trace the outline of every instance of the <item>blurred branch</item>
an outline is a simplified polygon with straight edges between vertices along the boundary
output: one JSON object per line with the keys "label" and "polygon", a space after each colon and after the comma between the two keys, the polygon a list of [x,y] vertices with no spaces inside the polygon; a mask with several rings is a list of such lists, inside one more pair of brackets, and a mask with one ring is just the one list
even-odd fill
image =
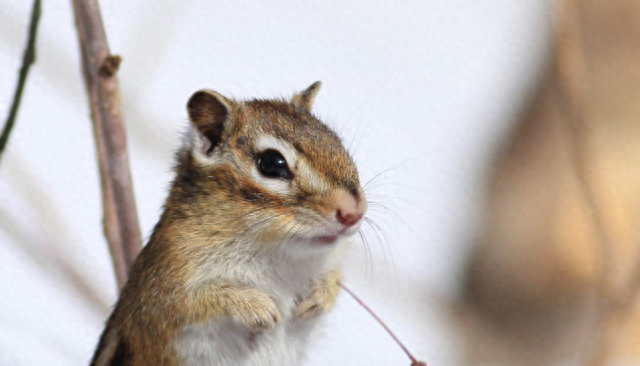
{"label": "blurred branch", "polygon": [[611,248],[611,241],[595,194],[596,190],[589,176],[589,166],[593,166],[593,159],[590,159],[590,128],[585,110],[585,98],[587,74],[581,36],[578,10],[573,0],[559,0],[558,15],[556,53],[557,57],[556,64],[559,80],[561,97],[565,102],[566,119],[564,118],[569,157],[577,179],[593,225],[597,243],[602,259],[600,291],[603,298],[609,298],[610,281],[609,276],[613,268]]}
{"label": "blurred branch", "polygon": [[41,0],[34,0],[30,18],[27,44],[23,55],[22,64],[19,73],[18,82],[15,90],[11,107],[0,138],[0,159],[6,147],[11,132],[14,126],[29,71],[36,58],[36,43],[37,33],[41,12]]}
{"label": "blurred branch", "polygon": [[85,83],[89,98],[100,171],[104,216],[104,232],[109,245],[118,283],[121,288],[126,281],[128,271],[142,247],[142,243],[129,165],[125,132],[120,109],[119,84],[116,75],[121,59],[118,55],[111,55],[109,48],[97,0],[72,0],[81,51],[82,65]]}
{"label": "blurred branch", "polygon": [[558,17],[556,47],[556,65],[560,83],[560,93],[565,102],[566,122],[566,135],[568,139],[569,154],[589,213],[591,217],[601,258],[601,278],[598,290],[600,309],[600,315],[594,347],[587,361],[588,366],[598,366],[606,364],[615,338],[616,331],[637,299],[640,288],[640,262],[636,267],[628,285],[617,291],[612,280],[612,274],[615,267],[611,246],[611,240],[595,196],[595,190],[589,177],[587,166],[593,165],[593,161],[589,161],[589,126],[585,108],[585,99],[587,71],[583,50],[578,8],[576,0],[557,0],[557,11]]}
{"label": "blurred branch", "polygon": [[558,74],[560,98],[564,100],[566,118],[563,118],[569,158],[579,185],[593,228],[600,257],[600,280],[597,290],[598,316],[592,345],[588,347],[589,353],[586,359],[586,365],[597,366],[605,364],[608,359],[613,325],[612,318],[611,296],[612,284],[610,280],[613,263],[610,241],[601,212],[598,206],[592,181],[589,176],[589,127],[585,106],[585,99],[587,76],[577,4],[572,0],[557,0],[556,61],[556,70]]}

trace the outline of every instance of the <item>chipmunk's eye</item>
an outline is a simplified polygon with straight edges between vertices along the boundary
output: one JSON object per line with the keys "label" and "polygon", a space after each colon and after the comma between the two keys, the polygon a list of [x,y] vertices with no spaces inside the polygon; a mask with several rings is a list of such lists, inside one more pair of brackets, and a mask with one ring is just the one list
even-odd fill
{"label": "chipmunk's eye", "polygon": [[285,159],[277,150],[269,149],[259,154],[257,162],[258,169],[264,176],[272,178],[289,179],[293,177],[288,167],[287,163]]}

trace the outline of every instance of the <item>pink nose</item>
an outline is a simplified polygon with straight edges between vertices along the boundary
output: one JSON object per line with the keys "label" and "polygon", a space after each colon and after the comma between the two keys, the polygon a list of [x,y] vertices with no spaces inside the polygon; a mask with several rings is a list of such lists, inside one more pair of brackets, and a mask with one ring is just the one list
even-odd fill
{"label": "pink nose", "polygon": [[359,222],[363,216],[363,213],[357,212],[344,212],[340,209],[338,209],[336,214],[336,218],[337,218],[339,222],[346,226],[352,226]]}

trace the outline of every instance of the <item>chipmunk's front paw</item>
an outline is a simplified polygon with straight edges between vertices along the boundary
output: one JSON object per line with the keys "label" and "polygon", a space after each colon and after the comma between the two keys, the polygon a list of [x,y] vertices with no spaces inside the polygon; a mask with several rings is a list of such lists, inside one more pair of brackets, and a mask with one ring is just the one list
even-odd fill
{"label": "chipmunk's front paw", "polygon": [[275,303],[267,294],[261,292],[257,292],[247,300],[246,306],[242,310],[237,312],[234,317],[236,320],[253,332],[256,332],[273,329],[277,323],[281,320],[281,315]]}
{"label": "chipmunk's front paw", "polygon": [[329,288],[325,286],[314,286],[308,296],[298,302],[295,312],[295,317],[300,320],[307,320],[318,316],[330,310],[334,305],[336,301],[338,292],[336,283],[334,288]]}

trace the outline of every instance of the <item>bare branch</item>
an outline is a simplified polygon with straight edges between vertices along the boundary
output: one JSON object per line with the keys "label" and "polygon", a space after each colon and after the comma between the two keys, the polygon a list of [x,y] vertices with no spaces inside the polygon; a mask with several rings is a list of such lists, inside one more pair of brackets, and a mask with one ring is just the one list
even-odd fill
{"label": "bare branch", "polygon": [[24,53],[21,67],[19,73],[18,82],[15,91],[11,107],[0,138],[0,158],[6,146],[11,132],[14,126],[25,85],[31,65],[35,62],[36,56],[36,43],[37,33],[41,11],[41,0],[34,0],[30,19],[27,44]]}
{"label": "bare branch", "polygon": [[120,108],[119,85],[116,75],[121,59],[116,54],[111,56],[97,0],[72,0],[74,8],[75,18],[81,51],[83,72],[89,98],[100,171],[104,216],[104,232],[109,245],[118,283],[120,287],[126,282],[127,272],[141,249],[142,243],[129,165],[125,133]]}

